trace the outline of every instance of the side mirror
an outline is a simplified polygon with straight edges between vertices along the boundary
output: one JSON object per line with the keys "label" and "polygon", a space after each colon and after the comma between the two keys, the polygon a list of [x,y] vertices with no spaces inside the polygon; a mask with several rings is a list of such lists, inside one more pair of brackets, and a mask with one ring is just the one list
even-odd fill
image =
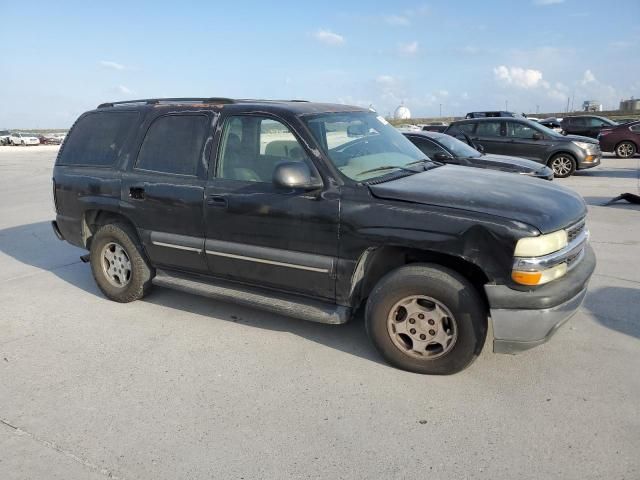
{"label": "side mirror", "polygon": [[484,148],[481,144],[473,144],[473,148],[474,148],[481,153],[484,153],[485,149]]}
{"label": "side mirror", "polygon": [[367,133],[366,132],[364,124],[359,124],[355,125],[351,125],[347,127],[347,136],[350,137],[358,137],[363,136]]}
{"label": "side mirror", "polygon": [[541,140],[543,138],[541,134],[536,132],[537,133],[533,133],[532,138],[534,140]]}
{"label": "side mirror", "polygon": [[287,189],[293,189],[314,190],[322,188],[323,184],[321,180],[313,177],[307,164],[303,162],[282,162],[276,166],[273,176],[273,182],[276,186]]}

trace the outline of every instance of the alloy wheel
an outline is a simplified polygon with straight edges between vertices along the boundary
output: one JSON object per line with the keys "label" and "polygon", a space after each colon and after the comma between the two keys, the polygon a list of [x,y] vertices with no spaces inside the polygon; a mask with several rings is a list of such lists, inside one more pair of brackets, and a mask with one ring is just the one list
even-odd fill
{"label": "alloy wheel", "polygon": [[560,176],[566,176],[571,172],[572,168],[572,159],[566,156],[561,155],[558,156],[552,161],[551,166],[553,170],[555,175]]}
{"label": "alloy wheel", "polygon": [[122,246],[116,242],[108,242],[103,248],[100,256],[105,277],[113,286],[120,288],[126,287],[131,279],[132,269],[131,262],[126,252]]}

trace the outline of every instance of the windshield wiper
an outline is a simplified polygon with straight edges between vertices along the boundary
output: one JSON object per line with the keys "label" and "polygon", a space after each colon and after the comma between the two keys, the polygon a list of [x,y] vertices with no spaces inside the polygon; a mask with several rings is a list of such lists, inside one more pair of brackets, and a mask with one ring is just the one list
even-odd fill
{"label": "windshield wiper", "polygon": [[397,169],[413,173],[418,173],[418,171],[400,166],[392,165],[385,165],[387,166],[382,166],[367,170],[360,172],[356,175],[361,175],[374,172],[392,169]]}
{"label": "windshield wiper", "polygon": [[434,161],[429,158],[425,158],[423,159],[414,161],[407,164],[404,166],[409,166],[418,164],[427,162],[431,162]]}

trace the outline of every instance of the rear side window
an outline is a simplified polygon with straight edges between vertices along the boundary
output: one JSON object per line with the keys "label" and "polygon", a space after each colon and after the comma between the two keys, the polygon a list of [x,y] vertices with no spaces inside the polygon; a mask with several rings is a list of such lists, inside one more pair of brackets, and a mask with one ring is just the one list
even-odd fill
{"label": "rear side window", "polygon": [[479,122],[477,126],[476,133],[474,133],[478,136],[483,136],[494,137],[501,136],[501,122],[497,121],[490,121],[486,122]]}
{"label": "rear side window", "polygon": [[184,175],[197,175],[198,160],[203,147],[209,123],[206,115],[170,115],[158,118],[151,125],[145,137],[136,162],[136,168],[159,172]]}
{"label": "rear side window", "polygon": [[138,117],[138,112],[98,112],[87,114],[79,119],[65,141],[57,162],[61,165],[110,166],[114,163],[127,137]]}

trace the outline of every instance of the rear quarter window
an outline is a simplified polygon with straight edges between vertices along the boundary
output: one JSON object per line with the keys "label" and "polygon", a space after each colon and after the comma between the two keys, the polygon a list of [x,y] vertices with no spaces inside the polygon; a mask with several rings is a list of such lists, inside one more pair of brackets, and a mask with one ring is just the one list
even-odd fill
{"label": "rear quarter window", "polygon": [[96,112],[84,115],[78,120],[66,138],[57,161],[57,165],[106,166],[111,166],[115,162],[122,147],[138,118],[138,112]]}

